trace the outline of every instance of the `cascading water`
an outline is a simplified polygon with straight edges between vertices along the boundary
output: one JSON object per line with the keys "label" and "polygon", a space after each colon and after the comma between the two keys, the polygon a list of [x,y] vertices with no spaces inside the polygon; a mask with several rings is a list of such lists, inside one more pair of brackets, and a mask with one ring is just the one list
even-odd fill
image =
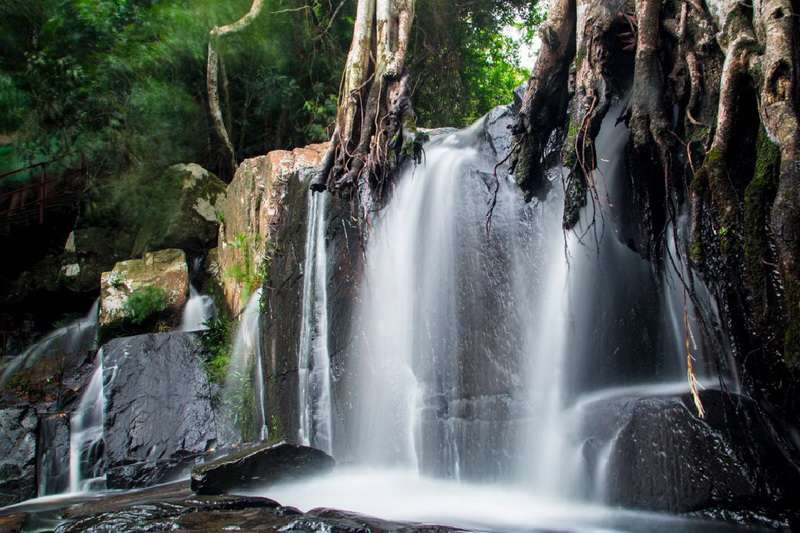
{"label": "cascading water", "polygon": [[223,395],[229,402],[233,401],[235,411],[246,409],[247,395],[251,383],[257,404],[255,408],[257,434],[262,440],[267,438],[268,428],[266,419],[264,381],[259,333],[261,289],[257,289],[251,296],[239,319],[239,324],[235,335],[228,372],[224,386]]}
{"label": "cascading water", "polygon": [[332,445],[330,366],[328,339],[327,300],[327,258],[325,236],[328,197],[324,195],[309,193],[303,288],[303,305],[298,367],[299,433],[299,441],[331,453]]}
{"label": "cascading water", "polygon": [[190,283],[190,291],[189,298],[185,304],[180,327],[180,331],[190,332],[193,331],[199,331],[207,329],[206,322],[214,316],[214,305],[213,300],[210,296],[201,294]]}
{"label": "cascading water", "polygon": [[[575,231],[561,230],[563,207],[562,168],[550,172],[551,188],[545,198],[527,202],[502,169],[489,234],[485,229],[485,214],[495,183],[495,165],[503,156],[486,147],[491,116],[464,131],[440,135],[426,145],[424,163],[401,171],[389,204],[372,219],[365,251],[364,273],[355,307],[353,338],[344,369],[357,385],[342,402],[353,403],[351,419],[342,424],[353,434],[333,436],[338,460],[354,466],[330,480],[271,488],[265,495],[302,507],[332,506],[397,518],[480,526],[480,513],[466,502],[480,502],[492,522],[549,526],[636,523],[631,516],[587,503],[603,499],[610,452],[620,421],[612,408],[616,399],[683,393],[687,388],[681,306],[675,305],[682,292],[676,271],[654,265],[636,251],[630,192],[625,181],[624,155],[629,133],[615,122],[625,104],[611,108],[597,138],[598,168],[592,180],[596,187]],[[307,294],[320,272],[309,277],[319,256],[319,212],[309,208],[304,307],[303,345],[306,350],[321,319]],[[713,315],[713,302],[706,290],[696,290],[703,313]],[[509,499],[524,502],[512,508],[528,510],[510,519],[501,503]],[[301,384],[311,356],[301,352]],[[604,449],[587,449],[599,444],[588,436],[600,433]],[[699,378],[710,377],[709,367],[698,364]],[[392,502],[392,510],[378,505],[378,497]],[[450,502],[442,494],[450,491],[461,496]],[[648,529],[657,530],[655,519],[647,517]],[[371,500],[365,492],[385,492]]]}
{"label": "cascading water", "polygon": [[93,348],[95,339],[98,318],[99,300],[95,300],[90,310],[84,317],[51,332],[14,358],[4,370],[0,378],[0,389],[16,371],[22,368],[30,368],[43,357],[66,356],[78,355],[82,351],[87,352]]}
{"label": "cascading water", "polygon": [[83,393],[79,403],[71,418],[70,425],[69,492],[82,492],[95,489],[105,483],[102,476],[103,430],[105,407],[105,400],[103,392],[104,377],[103,358],[102,349],[96,356],[95,369],[88,386]]}

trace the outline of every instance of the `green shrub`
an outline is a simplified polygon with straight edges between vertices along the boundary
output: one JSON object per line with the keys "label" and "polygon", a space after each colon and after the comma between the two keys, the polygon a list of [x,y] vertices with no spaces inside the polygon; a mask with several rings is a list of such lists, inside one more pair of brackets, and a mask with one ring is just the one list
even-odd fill
{"label": "green shrub", "polygon": [[210,381],[221,385],[225,380],[231,355],[231,321],[226,317],[218,316],[205,323],[207,329],[200,334],[200,340],[205,352],[205,360],[204,367]]}
{"label": "green shrub", "polygon": [[161,288],[153,286],[148,286],[136,290],[129,296],[124,305],[126,318],[132,323],[138,325],[142,324],[154,316],[166,310],[167,306],[167,295],[165,290]]}

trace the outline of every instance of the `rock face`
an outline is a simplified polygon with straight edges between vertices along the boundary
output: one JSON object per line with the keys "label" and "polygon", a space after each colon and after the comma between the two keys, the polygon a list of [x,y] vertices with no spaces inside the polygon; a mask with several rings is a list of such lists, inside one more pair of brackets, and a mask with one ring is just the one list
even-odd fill
{"label": "rock face", "polygon": [[130,295],[138,289],[150,286],[157,287],[165,291],[169,310],[175,317],[179,317],[187,297],[189,286],[189,272],[184,252],[176,249],[169,249],[145,254],[143,258],[116,263],[112,271],[103,273],[101,277],[101,295],[99,323],[102,328],[126,320],[125,303]]}
{"label": "rock face", "polygon": [[195,163],[175,165],[169,168],[159,182],[165,184],[163,193],[171,196],[167,201],[174,206],[166,211],[165,216],[146,221],[138,233],[133,248],[132,255],[137,256],[148,251],[170,248],[179,248],[185,251],[202,252],[215,246],[219,222],[219,217],[225,195],[226,186],[218,177]]}
{"label": "rock face", "polygon": [[133,239],[129,235],[118,229],[98,227],[89,227],[74,230],[69,236],[65,245],[61,268],[61,274],[66,286],[72,290],[84,292],[97,291],[101,274],[111,268],[116,262],[124,260],[131,256],[131,250]]}
{"label": "rock face", "polygon": [[330,471],[334,466],[334,460],[322,451],[308,447],[281,443],[276,445],[264,444],[240,451],[197,467],[192,471],[191,480],[192,490],[199,494],[213,495],[220,494],[232,489],[238,489],[254,485],[265,486],[273,483],[301,478]]}
{"label": "rock face", "polygon": [[[589,437],[588,444],[596,438],[601,441],[614,433],[613,425],[605,423],[603,412],[622,422],[609,444],[605,498],[610,504],[649,510],[678,513],[705,510],[755,511],[769,515],[784,509],[797,509],[800,502],[796,492],[800,477],[797,449],[782,439],[769,419],[751,399],[711,390],[701,393],[707,414],[705,419],[697,418],[689,395],[615,399],[593,411],[595,437]],[[602,448],[593,445],[584,450],[590,456]]]}
{"label": "rock face", "polygon": [[36,496],[36,448],[37,418],[33,409],[2,409],[0,413],[0,464],[0,507],[13,504]]}
{"label": "rock face", "polygon": [[126,488],[157,483],[177,474],[197,457],[225,441],[223,427],[212,403],[213,391],[203,367],[202,349],[196,334],[178,332],[137,336],[113,340],[103,347],[104,389],[106,412],[104,425],[105,459],[108,470],[108,485],[112,488]]}
{"label": "rock face", "polygon": [[39,429],[37,445],[37,462],[38,496],[57,494],[65,491],[69,486],[70,425],[69,417],[64,413],[39,415]]}
{"label": "rock face", "polygon": [[228,187],[226,198],[222,205],[222,220],[218,239],[220,279],[229,308],[235,313],[244,307],[247,298],[261,283],[259,272],[266,252],[274,250],[276,246],[273,238],[275,231],[285,213],[288,184],[316,168],[328,144],[318,144],[289,151],[274,151],[264,156],[246,160],[239,167],[233,180]]}

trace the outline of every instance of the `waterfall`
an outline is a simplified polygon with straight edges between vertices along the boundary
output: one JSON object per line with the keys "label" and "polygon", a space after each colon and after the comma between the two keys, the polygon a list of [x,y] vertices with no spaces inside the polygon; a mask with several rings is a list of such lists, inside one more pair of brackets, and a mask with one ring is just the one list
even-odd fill
{"label": "waterfall", "polygon": [[102,470],[103,438],[103,430],[105,407],[105,400],[103,392],[104,374],[102,349],[97,354],[94,371],[88,386],[83,393],[79,403],[71,418],[70,425],[69,482],[69,492],[82,492],[93,489],[104,481],[100,474]]}
{"label": "waterfall", "polygon": [[[223,396],[234,411],[233,416],[241,418],[252,414],[256,415],[256,435],[262,440],[267,438],[268,431],[265,406],[265,388],[260,341],[260,307],[262,288],[253,293],[240,317],[232,348],[229,366],[223,392]],[[250,384],[256,404],[253,413],[249,412],[248,406],[250,389]]]}
{"label": "waterfall", "polygon": [[205,323],[214,316],[214,305],[213,300],[210,296],[201,294],[195,289],[194,285],[190,284],[190,294],[184,308],[180,327],[180,331],[188,332],[195,331],[199,331],[207,329]]}
{"label": "waterfall", "polygon": [[[548,190],[528,203],[505,168],[495,174],[495,166],[505,154],[496,151],[497,114],[487,116],[466,130],[438,134],[426,144],[423,162],[400,169],[387,205],[369,220],[363,266],[346,345],[336,366],[353,386],[330,400],[344,430],[333,436],[338,461],[351,467],[326,479],[280,486],[261,494],[305,508],[329,506],[430,523],[480,515],[485,502],[498,503],[491,520],[506,521],[509,501],[519,497],[521,514],[509,522],[562,529],[564,525],[632,523],[636,521],[604,506],[617,441],[638,399],[681,395],[687,392],[683,283],[690,273],[685,262],[660,264],[649,258],[635,193],[629,184],[625,159],[630,130],[616,121],[626,104],[619,101],[608,111],[596,140],[598,163],[578,226],[568,231],[562,230],[565,168],[552,168],[547,172]],[[324,204],[309,204],[299,378],[301,439],[313,445],[314,401],[311,375],[319,352],[313,345],[325,324],[325,275]],[[695,300],[689,304],[689,322],[697,338],[698,378],[709,388],[714,366],[701,363],[705,355],[727,350],[722,342],[710,345],[698,321],[700,314],[714,329],[720,319],[713,298],[699,280],[694,280]],[[685,242],[686,220],[677,218],[678,239],[665,239],[665,247],[675,257]],[[498,193],[488,232],[485,219],[494,188]],[[464,519],[468,529],[481,523]],[[460,494],[449,501],[444,494]]]}
{"label": "waterfall", "polygon": [[332,443],[330,368],[328,338],[327,295],[327,258],[325,236],[328,195],[309,193],[303,286],[302,319],[298,361],[299,441],[331,453]]}
{"label": "waterfall", "polygon": [[94,302],[89,311],[85,316],[49,333],[14,358],[8,365],[0,376],[0,389],[14,373],[21,368],[30,368],[43,357],[71,355],[70,356],[78,355],[81,350],[89,351],[94,345],[98,317],[99,299]]}
{"label": "waterfall", "polygon": [[[477,149],[484,121],[467,130],[438,138],[427,145],[424,165],[407,167],[398,178],[398,185],[388,206],[376,216],[367,244],[365,274],[357,307],[355,323],[354,373],[358,376],[356,436],[352,461],[364,465],[406,469],[416,473],[460,479],[494,479],[508,474],[512,467],[508,461],[519,426],[516,420],[523,407],[523,382],[519,379],[522,359],[519,349],[522,327],[519,296],[515,291],[515,275],[533,274],[539,263],[532,253],[541,231],[533,210],[508,183],[501,183],[490,236],[484,230],[488,185],[492,184],[494,162],[486,159]],[[511,273],[510,263],[516,253],[519,257],[520,272]]]}

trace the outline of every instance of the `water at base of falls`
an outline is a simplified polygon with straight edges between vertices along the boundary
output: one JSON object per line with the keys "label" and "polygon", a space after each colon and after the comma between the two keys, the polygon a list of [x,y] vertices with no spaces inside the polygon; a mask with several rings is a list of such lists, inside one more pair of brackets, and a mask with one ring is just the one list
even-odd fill
{"label": "water at base of falls", "polygon": [[445,526],[470,531],[559,531],[581,533],[611,532],[690,533],[718,533],[740,531],[736,526],[640,511],[631,511],[556,499],[532,498],[529,491],[500,484],[475,484],[422,477],[406,470],[354,470],[342,469],[333,474],[304,481],[276,485],[265,491],[245,491],[244,494],[266,496],[305,512],[322,507],[349,511],[390,520]]}

